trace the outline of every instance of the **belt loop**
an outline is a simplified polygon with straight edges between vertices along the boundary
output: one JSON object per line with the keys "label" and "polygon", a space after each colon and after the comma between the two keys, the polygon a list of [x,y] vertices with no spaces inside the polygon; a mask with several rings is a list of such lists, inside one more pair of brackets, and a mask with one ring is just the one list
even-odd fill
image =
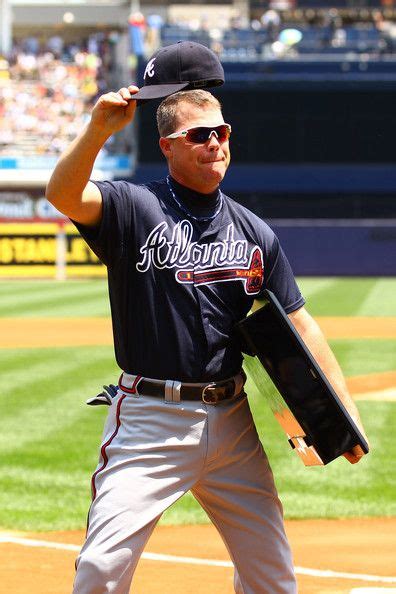
{"label": "belt loop", "polygon": [[167,380],[165,383],[165,401],[169,403],[173,402],[173,383],[175,383],[171,380]]}
{"label": "belt loop", "polygon": [[172,390],[172,394],[173,402],[176,403],[180,403],[181,382],[179,381],[174,381],[173,384]]}
{"label": "belt loop", "polygon": [[165,401],[169,403],[180,403],[180,396],[181,382],[171,380],[167,380],[165,383]]}
{"label": "belt loop", "polygon": [[138,385],[142,378],[142,376],[138,375],[133,375],[123,372],[119,378],[118,387],[124,392],[131,394],[135,397],[140,397],[137,389]]}

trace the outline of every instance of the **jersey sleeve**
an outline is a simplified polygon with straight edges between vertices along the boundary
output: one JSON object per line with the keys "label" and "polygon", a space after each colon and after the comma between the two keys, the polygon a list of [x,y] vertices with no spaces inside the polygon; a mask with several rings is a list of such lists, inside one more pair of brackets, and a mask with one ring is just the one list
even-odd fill
{"label": "jersey sleeve", "polygon": [[267,289],[273,292],[287,314],[297,310],[305,304],[305,300],[300,291],[295,279],[289,262],[282,248],[276,235],[273,233],[272,243],[264,265],[264,277],[263,290]]}
{"label": "jersey sleeve", "polygon": [[124,181],[107,181],[103,182],[93,181],[102,194],[103,206],[102,217],[100,223],[94,227],[88,226],[72,221],[89,246],[99,258],[104,265],[109,266],[114,264],[122,258],[126,251],[127,245],[131,238],[131,231],[134,214],[133,194],[132,190],[134,186]]}

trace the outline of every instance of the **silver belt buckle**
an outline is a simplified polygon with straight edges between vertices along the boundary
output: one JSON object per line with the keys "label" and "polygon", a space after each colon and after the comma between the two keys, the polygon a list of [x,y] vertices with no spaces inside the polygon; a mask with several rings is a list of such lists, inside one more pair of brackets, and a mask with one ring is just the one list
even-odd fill
{"label": "silver belt buckle", "polygon": [[[214,404],[218,403],[219,400],[217,395],[215,392],[215,388],[216,384],[217,383],[213,382],[203,388],[202,393],[202,399],[204,403],[209,404]],[[207,391],[208,391],[211,390],[211,393],[207,395]]]}

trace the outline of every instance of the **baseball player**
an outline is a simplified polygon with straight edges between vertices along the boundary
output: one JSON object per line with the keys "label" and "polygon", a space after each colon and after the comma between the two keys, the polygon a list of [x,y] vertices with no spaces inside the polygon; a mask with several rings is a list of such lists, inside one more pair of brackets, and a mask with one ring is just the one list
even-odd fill
{"label": "baseball player", "polygon": [[[138,560],[163,511],[190,489],[219,531],[235,566],[235,592],[239,594],[293,594],[297,591],[290,549],[285,533],[281,506],[268,461],[257,434],[244,388],[241,353],[231,328],[244,317],[265,287],[274,292],[358,424],[359,415],[347,392],[343,376],[320,330],[304,308],[304,301],[276,236],[262,220],[221,192],[220,184],[229,165],[231,125],[224,121],[219,102],[206,90],[183,90],[165,98],[157,110],[160,148],[168,163],[168,178],[138,186],[125,181],[91,182],[90,176],[97,153],[109,137],[132,122],[135,112],[137,87],[131,86],[101,96],[93,109],[89,124],[61,157],[48,184],[47,199],[74,221],[84,238],[107,267],[116,357],[121,373],[118,389],[111,400],[97,468],[92,478],[92,502],[89,513],[86,541],[76,562],[75,594],[127,594]],[[346,456],[354,464],[363,453],[357,447]]]}

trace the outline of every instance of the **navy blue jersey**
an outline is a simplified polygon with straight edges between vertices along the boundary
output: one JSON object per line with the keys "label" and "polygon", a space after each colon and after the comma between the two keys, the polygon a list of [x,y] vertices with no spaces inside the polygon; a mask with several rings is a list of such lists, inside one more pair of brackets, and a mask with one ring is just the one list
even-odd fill
{"label": "navy blue jersey", "polygon": [[223,380],[236,374],[241,369],[242,355],[232,331],[235,323],[244,318],[265,287],[273,291],[288,314],[304,304],[289,264],[274,233],[263,220],[221,192],[213,204],[213,220],[199,221],[190,216],[180,196],[172,196],[167,179],[143,185],[134,185],[128,182],[95,182],[103,195],[103,216],[98,228],[77,227],[92,249],[107,267],[116,359],[120,368],[129,373],[154,378],[194,382]]}

